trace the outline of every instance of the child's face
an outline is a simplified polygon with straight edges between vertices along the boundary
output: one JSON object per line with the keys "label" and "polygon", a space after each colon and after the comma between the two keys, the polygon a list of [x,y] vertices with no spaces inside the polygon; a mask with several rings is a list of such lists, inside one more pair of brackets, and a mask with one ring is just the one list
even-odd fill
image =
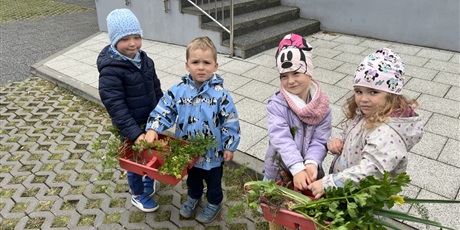
{"label": "child's face", "polygon": [[119,40],[116,45],[116,49],[122,54],[130,58],[134,58],[137,53],[140,49],[142,45],[142,38],[138,35],[128,35]]}
{"label": "child's face", "polygon": [[366,116],[370,114],[378,108],[384,106],[386,102],[386,98],[389,93],[382,91],[366,87],[360,86],[355,86],[354,89],[354,94],[355,102],[364,115]]}
{"label": "child's face", "polygon": [[309,89],[311,82],[311,77],[308,75],[303,73],[297,72],[295,72],[291,71],[293,72],[289,72],[281,74],[280,75],[280,80],[282,85],[285,90],[292,94],[297,95],[304,100],[306,100],[308,91],[307,89]]}
{"label": "child's face", "polygon": [[197,50],[190,51],[188,59],[186,62],[186,70],[189,71],[191,76],[195,83],[197,87],[201,87],[202,83],[210,79],[215,71],[217,71],[218,67],[218,63],[214,59],[213,52],[209,49],[205,50],[199,49],[195,49]]}

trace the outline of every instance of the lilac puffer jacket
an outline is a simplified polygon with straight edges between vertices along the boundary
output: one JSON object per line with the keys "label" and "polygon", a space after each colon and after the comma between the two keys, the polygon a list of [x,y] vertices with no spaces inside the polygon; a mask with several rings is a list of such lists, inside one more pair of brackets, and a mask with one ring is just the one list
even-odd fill
{"label": "lilac puffer jacket", "polygon": [[[274,180],[279,180],[279,159],[281,159],[285,169],[293,174],[291,166],[297,163],[304,163],[307,159],[316,162],[320,167],[327,152],[326,145],[332,131],[332,118],[330,107],[318,124],[308,124],[302,121],[297,115],[289,106],[282,93],[278,92],[270,98],[267,106],[268,116],[268,126],[270,142],[265,158],[264,167],[265,176],[269,179]],[[328,103],[326,95],[322,92],[316,96],[312,94],[312,101],[319,100],[323,103]],[[291,129],[295,129],[294,139],[291,133]],[[315,89],[321,90],[319,86]],[[316,82],[312,82],[314,87]]]}

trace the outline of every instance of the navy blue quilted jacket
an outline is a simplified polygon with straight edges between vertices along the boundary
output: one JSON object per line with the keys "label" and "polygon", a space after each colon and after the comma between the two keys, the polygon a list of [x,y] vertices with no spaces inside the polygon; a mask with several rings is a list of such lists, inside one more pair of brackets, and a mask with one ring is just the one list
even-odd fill
{"label": "navy blue quilted jacket", "polygon": [[155,107],[158,101],[163,95],[160,85],[160,82],[156,74],[153,61],[149,58],[145,52],[141,51],[141,69],[138,68],[128,60],[124,60],[120,57],[114,58],[110,52],[107,45],[100,53],[97,60],[97,65],[99,73],[99,94],[102,102],[106,108],[112,120],[112,123],[120,130],[122,135],[126,137],[131,141],[135,141],[144,131],[140,126],[146,123],[150,113]]}

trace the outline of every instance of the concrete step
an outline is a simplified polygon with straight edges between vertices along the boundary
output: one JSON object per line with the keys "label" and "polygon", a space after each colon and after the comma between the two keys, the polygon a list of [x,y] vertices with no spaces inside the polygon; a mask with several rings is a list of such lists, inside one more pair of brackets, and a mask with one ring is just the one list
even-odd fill
{"label": "concrete step", "polygon": [[[234,41],[235,55],[243,58],[247,58],[261,52],[277,46],[279,42],[286,34],[291,33],[296,33],[303,36],[318,32],[320,29],[320,22],[316,20],[306,19],[300,18],[298,19],[289,21],[268,27],[235,37],[234,36]],[[229,46],[230,39],[222,41],[224,46]]]}
{"label": "concrete step", "polygon": [[[303,19],[299,17],[300,8],[281,5],[281,0],[234,0],[234,55],[243,58],[247,58],[263,51],[277,46],[280,40],[288,33],[296,33],[304,36],[320,31],[320,22],[315,20]],[[215,31],[220,33],[221,41],[222,46],[230,47],[230,35],[215,22],[210,19],[199,10],[185,0],[182,0],[182,13],[197,15],[200,19],[202,29]],[[211,1],[203,0],[203,5],[201,0],[198,0],[198,5],[210,15],[218,15],[217,19],[225,28],[230,29],[230,0],[223,0],[224,6],[210,12],[207,10],[221,5],[222,1]],[[224,19],[222,19],[222,11],[224,15]]]}
{"label": "concrete step", "polygon": [[[281,5],[280,0],[234,0],[234,16],[244,14],[259,10],[277,6]],[[222,21],[222,12],[221,1],[217,1],[217,3],[214,1],[208,2],[208,0],[203,0],[203,5],[201,0],[197,0],[198,4],[202,9],[215,18],[216,13],[218,21]],[[205,15],[203,13],[185,0],[182,0],[182,13],[191,14],[201,16]],[[224,18],[229,17],[230,13],[230,0],[224,0],[223,3],[224,14]],[[210,22],[211,20],[205,16],[201,18],[202,23]],[[217,5],[217,10],[212,10],[216,7]]]}
{"label": "concrete step", "polygon": [[[268,8],[252,12],[251,13],[241,14],[234,17],[234,36],[237,36],[254,31],[254,30],[258,30],[280,23],[292,20],[299,18],[299,14],[300,10],[296,7],[284,6],[277,6]],[[205,29],[212,30],[222,32],[222,36],[223,40],[229,39],[230,35],[216,23],[213,21],[202,24],[202,28]],[[230,29],[230,19],[226,17],[222,24],[228,29]]]}

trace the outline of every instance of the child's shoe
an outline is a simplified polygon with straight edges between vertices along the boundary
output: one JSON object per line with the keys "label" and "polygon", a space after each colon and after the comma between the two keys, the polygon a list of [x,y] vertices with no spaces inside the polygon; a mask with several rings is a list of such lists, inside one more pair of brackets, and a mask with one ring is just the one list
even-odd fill
{"label": "child's shoe", "polygon": [[145,177],[142,179],[144,187],[144,192],[150,196],[155,194],[156,190],[157,181],[148,177]]}
{"label": "child's shoe", "polygon": [[202,223],[209,223],[213,221],[217,216],[222,208],[222,204],[215,205],[208,203],[207,203],[205,208],[204,208],[202,213],[199,214],[195,219]]}
{"label": "child's shoe", "polygon": [[197,205],[200,201],[200,199],[194,199],[190,197],[188,197],[187,201],[184,202],[181,207],[180,211],[180,215],[185,218],[190,218],[195,210]]}
{"label": "child's shoe", "polygon": [[132,196],[131,203],[138,208],[144,212],[151,212],[156,211],[159,207],[159,206],[152,198],[151,200],[150,196],[146,193],[143,194],[136,197],[134,196]]}

